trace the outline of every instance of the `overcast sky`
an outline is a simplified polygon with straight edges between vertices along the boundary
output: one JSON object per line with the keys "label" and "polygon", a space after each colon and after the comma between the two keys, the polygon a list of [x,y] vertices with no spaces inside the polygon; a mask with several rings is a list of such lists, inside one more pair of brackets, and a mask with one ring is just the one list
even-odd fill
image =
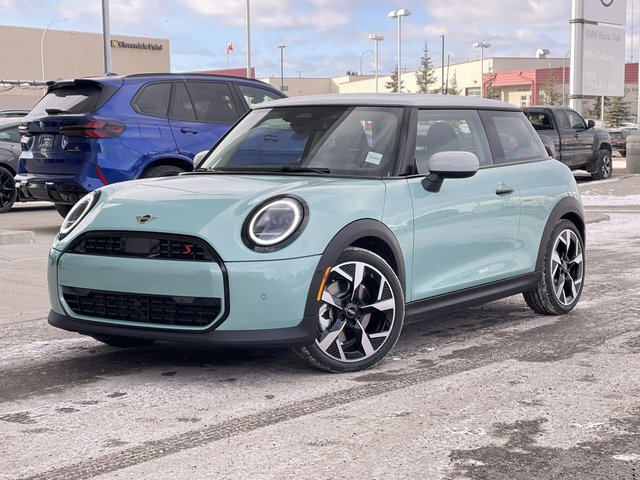
{"label": "overcast sky", "polygon": [[[259,76],[280,76],[280,45],[286,45],[284,56],[285,76],[321,77],[342,75],[348,70],[359,71],[361,58],[363,74],[373,74],[373,42],[367,39],[367,34],[376,33],[386,38],[380,44],[380,73],[388,74],[396,63],[397,45],[397,21],[386,17],[390,9],[409,8],[413,14],[402,21],[403,69],[417,69],[425,40],[429,41],[431,57],[437,66],[442,62],[441,35],[445,35],[445,54],[455,63],[478,58],[479,52],[471,46],[474,41],[490,42],[493,46],[484,52],[486,57],[533,56],[538,48],[548,48],[552,57],[564,57],[570,46],[570,25],[571,0],[288,0],[251,0],[251,42],[252,62]],[[246,0],[110,0],[112,37],[121,34],[168,38],[171,46],[171,68],[173,72],[227,68],[226,43],[232,42],[235,50],[228,56],[231,68],[246,66],[246,47],[245,30]],[[53,29],[95,32],[101,32],[101,0],[0,0],[0,24],[43,28],[53,19],[64,16],[68,20],[54,24]],[[640,18],[640,0],[627,0],[627,62],[632,59],[631,31],[634,30],[633,60],[638,61]]]}

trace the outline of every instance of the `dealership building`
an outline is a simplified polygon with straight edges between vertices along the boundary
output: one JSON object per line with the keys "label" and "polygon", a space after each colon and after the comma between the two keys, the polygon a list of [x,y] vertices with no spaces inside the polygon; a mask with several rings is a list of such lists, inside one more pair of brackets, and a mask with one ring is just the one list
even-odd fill
{"label": "dealership building", "polygon": [[[103,75],[104,71],[103,46],[103,34],[82,32],[7,26],[0,25],[0,105],[0,109],[31,108],[42,95],[42,86],[37,84],[43,81],[60,78],[72,78]],[[168,39],[119,35],[112,35],[110,44],[113,73],[124,74],[170,71],[170,43]]]}
{"label": "dealership building", "polygon": [[[0,109],[31,108],[42,95],[42,81],[60,78],[72,78],[103,75],[104,70],[102,34],[59,30],[4,26],[0,25],[0,41],[3,47],[0,51]],[[570,58],[547,58],[543,56],[534,58],[498,57],[467,61],[434,68],[435,80],[432,90],[437,91],[443,84],[451,88],[455,83],[459,95],[477,96],[491,88],[495,97],[520,107],[545,102],[543,91],[550,82],[554,84],[558,94],[567,99],[569,95]],[[110,46],[113,72],[123,74],[170,71],[170,39],[112,35]],[[365,93],[377,91],[374,75],[358,75],[352,71],[340,76],[323,78],[284,77],[284,93],[291,96],[332,93]],[[638,63],[625,64],[625,99],[634,120],[638,105]],[[416,71],[402,72],[403,91],[417,92]],[[379,75],[377,89],[380,93],[388,90],[385,85],[391,80],[390,75]],[[210,70],[205,73],[244,75],[245,69]],[[277,88],[281,87],[281,76],[259,78]]]}

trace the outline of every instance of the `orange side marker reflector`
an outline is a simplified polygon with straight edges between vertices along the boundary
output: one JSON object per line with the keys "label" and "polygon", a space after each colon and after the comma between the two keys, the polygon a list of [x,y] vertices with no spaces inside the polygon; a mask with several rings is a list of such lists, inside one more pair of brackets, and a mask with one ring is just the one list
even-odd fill
{"label": "orange side marker reflector", "polygon": [[326,281],[330,272],[331,267],[327,267],[323,276],[317,296],[317,301],[320,301],[322,297],[322,292],[323,292]]}

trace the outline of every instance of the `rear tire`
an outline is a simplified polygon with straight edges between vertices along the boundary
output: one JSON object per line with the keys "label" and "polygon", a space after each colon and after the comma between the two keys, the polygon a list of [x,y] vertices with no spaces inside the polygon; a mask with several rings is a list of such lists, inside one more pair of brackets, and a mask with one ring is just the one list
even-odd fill
{"label": "rear tire", "polygon": [[61,217],[66,218],[66,217],[73,207],[73,205],[67,204],[55,203],[54,205],[56,210],[59,214]]}
{"label": "rear tire", "polygon": [[11,209],[15,202],[17,193],[15,183],[14,176],[11,171],[1,166],[0,167],[0,214],[8,212]]}
{"label": "rear tire", "polygon": [[92,337],[96,340],[100,342],[113,347],[122,348],[129,348],[145,346],[154,343],[154,340],[149,340],[125,337],[109,335],[93,335]]}
{"label": "rear tire", "polygon": [[359,248],[347,248],[340,256],[328,274],[318,309],[318,331],[316,339],[312,345],[294,348],[294,352],[313,367],[330,372],[350,372],[370,368],[379,362],[391,351],[399,337],[403,325],[405,309],[404,297],[401,285],[394,271],[383,258],[369,251]]}
{"label": "rear tire", "polygon": [[523,294],[526,303],[535,313],[554,315],[567,313],[573,309],[579,300],[583,288],[585,269],[584,242],[579,231],[573,223],[563,218],[555,225],[546,248],[543,271],[536,289]]}
{"label": "rear tire", "polygon": [[595,169],[592,175],[592,180],[601,180],[609,178],[612,176],[612,157],[611,152],[605,149],[600,149],[598,153],[597,159],[595,163]]}
{"label": "rear tire", "polygon": [[149,168],[143,172],[140,178],[150,178],[161,177],[174,176],[179,174],[185,172],[185,170],[179,167],[172,165],[157,165]]}

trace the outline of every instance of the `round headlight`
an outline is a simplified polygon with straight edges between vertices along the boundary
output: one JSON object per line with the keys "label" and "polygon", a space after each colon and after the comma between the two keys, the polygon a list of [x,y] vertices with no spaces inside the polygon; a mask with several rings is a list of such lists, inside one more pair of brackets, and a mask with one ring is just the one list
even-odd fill
{"label": "round headlight", "polygon": [[271,201],[259,207],[249,216],[249,220],[246,229],[246,236],[250,244],[254,246],[269,249],[284,242],[289,239],[297,232],[305,217],[304,208],[301,202],[291,197],[286,197]]}
{"label": "round headlight", "polygon": [[61,227],[59,236],[61,239],[68,235],[95,205],[100,197],[100,191],[95,191],[88,194],[76,203],[67,215],[64,220]]}

